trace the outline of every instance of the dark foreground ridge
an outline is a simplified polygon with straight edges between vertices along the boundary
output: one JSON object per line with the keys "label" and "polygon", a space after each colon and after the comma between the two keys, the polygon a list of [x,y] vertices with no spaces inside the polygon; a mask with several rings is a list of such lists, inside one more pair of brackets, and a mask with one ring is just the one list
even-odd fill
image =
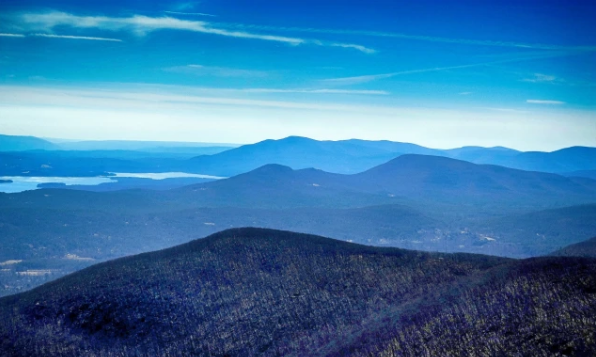
{"label": "dark foreground ridge", "polygon": [[190,355],[239,356],[321,356],[368,355],[391,356],[529,355],[536,356],[594,355],[596,349],[596,259],[551,257],[518,261],[481,255],[428,253],[397,249],[368,247],[311,235],[264,229],[231,229],[170,249],[124,258],[93,266],[25,293],[0,299],[0,356],[186,356]]}

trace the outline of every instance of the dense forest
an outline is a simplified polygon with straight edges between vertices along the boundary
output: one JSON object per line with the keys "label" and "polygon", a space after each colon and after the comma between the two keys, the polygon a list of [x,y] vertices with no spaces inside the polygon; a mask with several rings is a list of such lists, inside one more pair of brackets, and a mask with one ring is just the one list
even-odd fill
{"label": "dense forest", "polygon": [[596,327],[593,317],[596,312],[596,260],[581,258],[538,258],[520,261],[483,255],[433,253],[363,246],[316,236],[280,231],[248,228],[227,230],[177,247],[99,264],[25,293],[2,298],[0,304],[0,350],[8,356],[110,356],[133,355],[171,356],[196,355],[263,356],[344,355],[416,356],[425,355],[588,355],[596,350]]}

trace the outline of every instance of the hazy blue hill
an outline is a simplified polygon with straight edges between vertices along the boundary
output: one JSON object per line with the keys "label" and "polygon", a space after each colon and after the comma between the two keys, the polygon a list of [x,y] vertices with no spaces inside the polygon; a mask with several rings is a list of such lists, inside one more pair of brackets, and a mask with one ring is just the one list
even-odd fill
{"label": "hazy blue hill", "polygon": [[[354,139],[337,141],[319,141],[302,137],[288,137],[280,140],[266,140],[255,144],[245,145],[236,148],[225,146],[215,147],[197,146],[201,143],[171,143],[147,142],[92,142],[49,144],[62,146],[47,149],[52,151],[29,151],[21,153],[2,153],[0,169],[0,175],[16,175],[25,172],[29,175],[50,176],[72,175],[81,176],[93,176],[108,172],[155,172],[178,171],[224,176],[232,176],[247,172],[268,164],[280,164],[294,169],[315,168],[334,173],[351,174],[361,172],[382,164],[404,154],[416,154],[448,157],[480,164],[491,164],[531,171],[558,172],[596,170],[596,148],[574,147],[549,153],[543,152],[521,152],[501,147],[486,148],[478,147],[468,147],[446,150],[432,149],[413,144],[387,141],[371,141]],[[70,151],[62,149],[72,147]]]}
{"label": "hazy blue hill", "polygon": [[571,244],[582,242],[596,233],[596,204],[581,205],[508,216],[485,220],[474,224],[472,229],[486,236],[496,240],[496,242],[485,242],[490,244],[497,243],[503,246],[501,253],[507,252],[507,247],[513,251],[517,251],[522,256],[530,256],[543,255]]}
{"label": "hazy blue hill", "polygon": [[224,180],[182,188],[178,192],[188,191],[189,197],[208,206],[216,205],[271,207],[324,206],[346,207],[391,203],[409,203],[422,200],[427,204],[475,205],[497,207],[516,206],[528,209],[596,202],[596,181],[578,178],[570,178],[548,173],[531,172],[490,165],[477,165],[464,161],[435,156],[407,154],[361,173],[350,175],[333,174],[313,169],[294,170],[280,165],[267,165],[247,173]]}
{"label": "hazy blue hill", "polygon": [[72,167],[71,174],[92,175],[104,171],[162,172],[169,171],[180,171],[225,176],[232,176],[247,172],[268,164],[281,164],[295,169],[316,168],[333,173],[353,174],[367,170],[404,154],[417,154],[449,157],[479,164],[490,164],[525,170],[559,173],[575,171],[596,170],[596,148],[582,147],[573,147],[551,152],[522,152],[502,147],[485,148],[472,146],[445,150],[432,149],[413,144],[388,141],[372,141],[355,139],[335,141],[322,141],[293,136],[278,140],[267,140],[257,143],[236,147],[230,144],[218,144],[159,142],[112,141],[63,142],[56,144],[33,137],[1,136],[3,142],[31,142],[17,150],[52,150],[48,152],[39,151],[1,157],[5,165],[0,167],[0,174],[10,175],[25,171],[34,172],[38,175],[60,175],[68,173],[68,168]]}
{"label": "hazy blue hill", "polygon": [[493,355],[589,355],[596,350],[592,317],[596,312],[596,260],[576,258],[548,258],[520,261],[478,255],[429,253],[367,247],[315,236],[261,229],[237,229],[220,232],[209,237],[166,250],[134,256],[96,265],[23,294],[0,299],[0,351],[16,356],[93,356],[127,354],[161,356],[173,355],[287,356],[394,355],[418,356],[427,348],[441,355],[460,355],[484,350]]}
{"label": "hazy blue hill", "polygon": [[490,164],[505,160],[520,154],[520,152],[513,149],[502,147],[493,147],[489,148],[473,146],[469,146],[460,148],[445,150],[445,154],[439,156],[447,156],[456,159],[482,164]]}
{"label": "hazy blue hill", "polygon": [[187,160],[198,155],[209,155],[219,153],[229,149],[234,146],[212,146],[200,143],[114,141],[82,142],[67,142],[55,143],[34,137],[25,137],[0,135],[0,175],[13,176],[91,176],[104,175],[108,172],[156,172],[179,171],[193,172]]}
{"label": "hazy blue hill", "polygon": [[385,140],[375,141],[356,139],[349,139],[351,140],[339,141],[339,143],[351,143],[359,146],[360,147],[364,147],[376,150],[385,151],[391,153],[405,153],[416,154],[433,155],[437,155],[443,151],[441,150],[433,149],[414,144],[389,141]]}
{"label": "hazy blue hill", "polygon": [[596,180],[596,170],[584,170],[582,171],[578,171],[566,172],[562,174],[569,177],[582,177],[591,179]]}
{"label": "hazy blue hill", "polygon": [[374,193],[364,192],[358,188],[354,188],[345,180],[350,176],[330,173],[314,169],[293,170],[289,167],[275,164],[270,164],[228,179],[184,187],[167,193],[173,199],[191,201],[198,205],[209,207],[220,207],[225,206],[267,208],[316,207],[359,207],[387,203],[400,203],[398,199]]}
{"label": "hazy blue hill", "polygon": [[593,202],[596,197],[596,181],[586,180],[578,180],[553,174],[518,170],[494,165],[478,165],[463,161],[443,157],[422,155],[403,155],[384,164],[350,177],[350,182],[364,190],[382,190],[393,195],[414,198],[430,198],[443,201],[447,200],[453,203],[487,203],[518,202],[524,205],[542,201]]}
{"label": "hazy blue hill", "polygon": [[568,256],[585,257],[589,257],[596,258],[596,237],[574,244],[568,246],[553,252],[549,255],[554,256]]}
{"label": "hazy blue hill", "polygon": [[524,170],[557,173],[572,171],[596,169],[596,148],[580,147],[573,147],[551,152],[523,152],[503,147],[467,147],[445,150],[432,149],[413,144],[387,141],[371,141],[354,139],[339,141],[321,141],[300,137],[289,137],[278,140],[267,140],[251,145],[246,145],[215,155],[201,156],[192,160],[193,170],[207,173],[230,176],[249,171],[263,165],[275,163],[298,169],[312,167],[335,173],[352,174],[366,170],[404,154],[417,154],[450,157],[479,164],[491,164]]}
{"label": "hazy blue hill", "polygon": [[[122,151],[87,151],[37,150],[35,151],[13,152],[0,152],[0,175],[11,176],[75,176],[80,177],[105,175],[110,172],[156,173],[163,172],[194,172],[188,164],[190,153],[157,153]],[[199,148],[199,150],[205,150],[210,148]]]}
{"label": "hazy blue hill", "polygon": [[184,160],[189,159],[198,155],[210,155],[219,153],[230,149],[230,147],[183,147],[179,148],[173,147],[149,148],[142,150],[54,150],[53,154],[63,157],[88,158],[120,159],[125,160],[154,159],[173,159]]}
{"label": "hazy blue hill", "polygon": [[246,145],[214,155],[196,157],[192,163],[195,169],[206,173],[229,176],[249,171],[268,164],[281,164],[295,169],[310,168],[318,168],[329,172],[344,173],[352,173],[359,172],[386,161],[401,154],[398,150],[401,146],[395,146],[387,142],[369,142],[357,140],[335,141],[321,141],[300,137],[289,137],[278,140],[267,140],[251,145]]}
{"label": "hazy blue hill", "polygon": [[577,146],[563,149],[551,152],[524,152],[512,157],[499,158],[485,162],[525,170],[558,173],[562,173],[574,171],[596,170],[596,148],[588,147],[581,147]]}
{"label": "hazy blue hill", "polygon": [[0,175],[13,176],[75,176],[80,177],[106,175],[109,172],[144,172],[153,165],[145,163],[114,158],[92,157],[79,157],[60,151],[29,151],[25,152],[14,152],[0,153]]}
{"label": "hazy blue hill", "polygon": [[10,194],[0,193],[0,208],[47,208],[60,210],[99,209],[97,210],[111,211],[117,213],[133,211],[161,211],[175,208],[182,209],[185,207],[181,202],[176,202],[169,200],[160,193],[160,191],[135,189],[136,190],[125,190],[109,192],[95,192],[78,190],[62,189],[40,189]]}
{"label": "hazy blue hill", "polygon": [[80,151],[113,150],[156,152],[191,152],[202,148],[217,147],[223,150],[239,146],[235,144],[217,144],[211,143],[189,142],[148,141],[104,140],[88,141],[62,141],[57,144],[62,150],[76,150]]}
{"label": "hazy blue hill", "polygon": [[60,147],[48,141],[38,138],[31,136],[21,136],[1,135],[0,133],[0,152],[22,151],[33,150],[54,150]]}

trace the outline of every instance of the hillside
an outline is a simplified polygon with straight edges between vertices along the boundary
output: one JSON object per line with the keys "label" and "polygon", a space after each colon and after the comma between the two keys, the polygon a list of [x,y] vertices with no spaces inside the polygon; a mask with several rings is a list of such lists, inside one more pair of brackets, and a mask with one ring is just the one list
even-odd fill
{"label": "hillside", "polygon": [[346,207],[390,203],[407,203],[413,200],[432,205],[439,203],[455,205],[494,206],[513,206],[528,208],[538,207],[549,208],[555,202],[560,205],[596,202],[596,181],[582,178],[569,178],[553,174],[525,171],[490,165],[477,165],[464,161],[435,156],[409,154],[403,155],[361,173],[350,175],[331,174],[323,171],[312,169],[295,170],[279,165],[267,165],[247,173],[225,180],[183,188],[179,192],[185,191],[194,199],[208,205],[255,206],[259,207],[274,206],[320,206],[332,202]]}
{"label": "hillside", "polygon": [[334,174],[314,169],[293,170],[286,166],[270,164],[258,168],[252,171],[224,180],[208,183],[188,186],[172,191],[170,197],[177,200],[191,200],[204,206],[213,207],[231,206],[238,207],[265,208],[325,207],[339,207],[343,208],[390,203],[402,203],[397,199],[393,199],[385,194],[379,194],[375,192],[366,192],[350,184],[348,175]]}
{"label": "hillside", "polygon": [[33,150],[53,150],[59,148],[58,146],[46,140],[31,136],[20,136],[4,135],[0,134],[0,152],[11,152]]}
{"label": "hillside", "polygon": [[378,142],[358,140],[330,141],[319,141],[302,137],[288,137],[280,140],[267,140],[253,144],[243,146],[213,155],[199,156],[190,161],[191,166],[197,171],[225,176],[231,176],[250,171],[268,164],[277,164],[290,167],[294,169],[315,168],[330,172],[347,174],[359,172],[387,161],[401,154],[403,150],[428,153],[434,151],[411,144],[405,144],[382,141]]}
{"label": "hillside", "polygon": [[204,149],[208,150],[199,154],[205,154],[219,152],[239,146],[235,144],[212,143],[192,142],[153,141],[123,140],[83,140],[81,141],[60,141],[58,144],[62,150],[85,151],[102,151],[106,150],[111,151],[133,151],[165,153],[185,153],[200,152]]}
{"label": "hillside", "polygon": [[582,242],[588,237],[593,236],[596,231],[596,204],[565,207],[548,210],[543,210],[522,214],[512,215],[481,221],[471,225],[470,229],[495,241],[485,243],[489,246],[497,242],[502,248],[497,250],[501,254],[515,251],[518,256],[531,256],[544,255],[571,244]]}
{"label": "hillside", "polygon": [[121,259],[96,265],[23,294],[0,299],[0,352],[16,356],[71,356],[84,354],[90,356],[127,354],[165,356],[173,355],[287,356],[392,355],[416,356],[429,350],[442,355],[457,355],[478,351],[499,355],[527,355],[590,354],[596,350],[593,315],[596,311],[596,261],[574,258],[548,258],[520,261],[478,255],[429,253],[362,246],[315,236],[260,229],[238,229],[226,231],[170,249]]}
{"label": "hillside", "polygon": [[518,170],[492,165],[477,165],[465,161],[435,156],[417,155],[408,154],[397,158],[359,174],[353,175],[353,181],[361,187],[372,186],[388,191],[396,195],[413,196],[429,196],[435,199],[446,199],[467,198],[471,200],[489,200],[493,202],[503,200],[538,200],[542,194],[553,195],[560,195],[560,199],[578,199],[583,196],[593,196],[596,191],[596,181],[581,179],[568,178],[553,174]]}
{"label": "hillside", "polygon": [[568,246],[551,253],[550,256],[559,256],[582,257],[587,257],[596,258],[596,237],[574,244]]}
{"label": "hillside", "polygon": [[549,152],[531,151],[525,152],[521,152],[506,148],[498,147],[493,148],[471,147],[464,147],[459,149],[444,150],[445,154],[434,153],[434,155],[445,156],[480,164],[489,164],[496,165],[523,170],[556,173],[564,173],[574,171],[596,170],[596,148],[590,147],[571,147]]}
{"label": "hillside", "polygon": [[258,143],[242,146],[219,154],[200,156],[191,160],[190,165],[194,171],[225,176],[231,176],[252,170],[267,164],[278,164],[297,169],[314,167],[329,172],[348,174],[361,172],[404,154],[430,155],[447,157],[479,164],[497,165],[522,170],[555,173],[596,169],[596,148],[584,147],[572,147],[550,152],[524,152],[502,147],[466,147],[444,150],[427,148],[413,144],[387,141],[348,140],[332,141],[319,141],[302,137],[289,137],[279,140],[266,140]]}
{"label": "hillside", "polygon": [[577,146],[550,152],[525,152],[504,160],[496,160],[491,163],[526,170],[560,173],[575,171],[596,170],[596,148],[590,147],[581,147]]}
{"label": "hillside", "polygon": [[575,171],[563,173],[563,175],[570,177],[582,177],[596,180],[596,170],[585,170],[581,171]]}
{"label": "hillside", "polygon": [[[596,211],[593,204],[494,218],[469,218],[451,219],[452,215],[439,215],[402,205],[385,205],[356,208],[315,208],[267,209],[224,207],[212,208],[164,209],[167,204],[163,203],[151,210],[131,207],[111,210],[105,209],[0,208],[0,263],[14,261],[19,262],[2,266],[0,273],[0,296],[17,293],[73,272],[91,264],[128,255],[170,247],[212,234],[223,229],[246,226],[290,230],[302,233],[317,234],[362,244],[432,251],[477,253],[519,258],[545,255],[560,247],[581,241],[596,234]],[[44,271],[40,276],[35,271]]]}

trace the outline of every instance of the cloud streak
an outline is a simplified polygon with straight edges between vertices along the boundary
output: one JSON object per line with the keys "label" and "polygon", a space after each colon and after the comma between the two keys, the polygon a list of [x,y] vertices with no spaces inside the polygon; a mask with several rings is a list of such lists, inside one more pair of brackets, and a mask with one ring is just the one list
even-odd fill
{"label": "cloud streak", "polygon": [[331,43],[328,45],[334,47],[349,48],[354,49],[367,54],[372,54],[377,52],[376,50],[368,48],[364,46],[352,44],[338,43]]}
{"label": "cloud streak", "polygon": [[41,30],[50,32],[57,26],[67,26],[80,29],[97,29],[111,31],[129,31],[140,36],[159,30],[172,30],[189,31],[228,37],[278,42],[294,46],[307,44],[331,47],[340,47],[354,49],[366,53],[375,53],[372,49],[356,44],[332,43],[316,40],[266,34],[214,27],[211,23],[203,21],[194,21],[168,17],[150,17],[139,15],[128,17],[84,16],[80,16],[62,12],[51,12],[47,13],[32,13],[24,14],[20,17],[22,24],[32,30]]}
{"label": "cloud streak", "polygon": [[61,39],[82,40],[101,41],[118,42],[122,42],[122,40],[113,38],[96,37],[82,36],[62,35],[46,34],[39,33],[35,34],[32,34],[28,36],[34,37],[38,37],[53,38]]}
{"label": "cloud streak", "polygon": [[164,11],[165,13],[183,15],[200,16],[215,17],[218,15],[209,14],[205,13],[189,12],[169,11]]}
{"label": "cloud streak", "polygon": [[168,72],[188,74],[203,76],[233,77],[264,77],[268,76],[268,73],[263,71],[249,70],[233,68],[212,66],[205,66],[197,64],[190,64],[183,66],[177,66],[164,68],[164,70]]}
{"label": "cloud streak", "polygon": [[561,84],[564,84],[573,85],[573,83],[570,83],[561,78],[551,75],[547,75],[539,73],[535,73],[533,77],[521,79],[522,82],[535,83]]}
{"label": "cloud streak", "polygon": [[282,89],[260,88],[249,88],[245,89],[236,89],[232,91],[238,91],[250,93],[293,93],[316,94],[343,94],[366,95],[389,95],[390,93],[386,91],[378,90],[351,90],[329,89]]}
{"label": "cloud streak", "polygon": [[585,51],[561,51],[559,52],[552,52],[540,54],[530,54],[514,56],[509,58],[487,62],[453,66],[437,67],[394,72],[378,74],[335,78],[321,80],[321,82],[331,85],[351,85],[365,83],[378,80],[392,78],[397,76],[423,73],[436,72],[450,70],[470,68],[488,66],[498,64],[519,62],[557,57],[561,57],[585,53]]}
{"label": "cloud streak", "polygon": [[392,38],[440,43],[445,43],[471,45],[502,47],[523,48],[545,50],[555,50],[596,51],[596,46],[564,46],[548,44],[533,44],[503,41],[479,40],[473,40],[465,39],[415,35],[399,33],[358,30],[321,29],[315,28],[283,27],[222,23],[218,24],[223,27],[227,26],[237,28],[257,30],[264,30],[288,32],[315,33],[351,35]]}
{"label": "cloud streak", "polygon": [[0,33],[0,37],[8,37],[21,38],[26,37],[25,35],[21,34],[5,33]]}
{"label": "cloud streak", "polygon": [[390,78],[402,75],[424,73],[466,68],[482,66],[489,64],[490,63],[482,63],[480,64],[474,64],[454,66],[429,68],[423,69],[411,70],[395,72],[380,74],[346,77],[327,79],[322,80],[322,82],[335,85],[351,85],[365,83],[378,80]]}
{"label": "cloud streak", "polygon": [[562,101],[552,100],[543,100],[529,99],[525,102],[532,104],[552,105],[561,105],[566,104],[566,103]]}

